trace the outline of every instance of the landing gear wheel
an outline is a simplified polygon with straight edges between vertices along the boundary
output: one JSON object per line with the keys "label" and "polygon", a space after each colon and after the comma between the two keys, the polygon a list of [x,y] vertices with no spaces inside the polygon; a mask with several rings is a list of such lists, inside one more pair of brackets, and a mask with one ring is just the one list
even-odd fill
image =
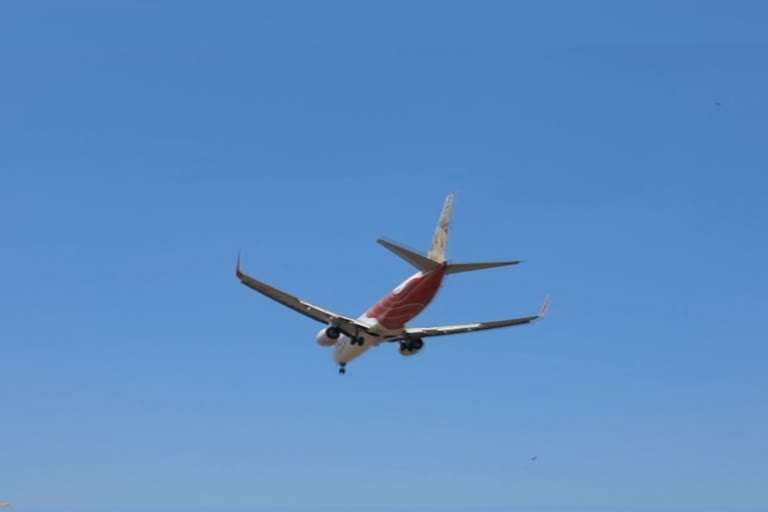
{"label": "landing gear wheel", "polygon": [[353,345],[356,344],[362,346],[364,345],[365,339],[362,337],[356,337],[352,339],[352,343]]}
{"label": "landing gear wheel", "polygon": [[344,362],[340,363],[339,374],[343,375],[344,374],[346,373],[346,364],[347,363]]}

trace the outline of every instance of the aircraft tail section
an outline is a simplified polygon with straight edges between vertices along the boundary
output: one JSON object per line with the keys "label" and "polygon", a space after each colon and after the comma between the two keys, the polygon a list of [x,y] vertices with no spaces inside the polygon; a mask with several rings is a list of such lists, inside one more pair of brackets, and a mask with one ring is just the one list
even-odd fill
{"label": "aircraft tail section", "polygon": [[447,243],[452,214],[454,198],[454,194],[452,193],[447,196],[434,236],[432,244],[428,256],[432,260],[441,263],[447,260]]}
{"label": "aircraft tail section", "polygon": [[493,262],[463,263],[448,264],[446,255],[447,243],[453,208],[454,194],[452,193],[447,196],[433,239],[430,251],[427,256],[409,249],[393,242],[382,239],[376,241],[415,267],[425,273],[433,270],[445,264],[445,273],[450,274],[466,272],[519,264],[520,260],[497,261]]}

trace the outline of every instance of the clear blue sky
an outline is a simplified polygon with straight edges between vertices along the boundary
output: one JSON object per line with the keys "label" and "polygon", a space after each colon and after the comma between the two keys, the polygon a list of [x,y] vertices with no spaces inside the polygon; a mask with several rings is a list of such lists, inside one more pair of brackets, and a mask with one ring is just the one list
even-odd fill
{"label": "clear blue sky", "polygon": [[[768,506],[768,338],[766,334],[768,183],[768,8],[761,2],[322,2],[75,1],[3,2],[0,12],[0,498],[17,502],[20,511],[245,511],[266,508],[413,507],[518,510],[765,510]],[[417,325],[484,320],[534,313],[548,291],[555,297],[550,317],[536,326],[430,340],[419,357],[403,359],[392,345],[374,349],[339,377],[328,352],[313,341],[320,326],[246,289],[234,277],[235,252],[243,247],[248,272],[307,299],[350,315],[360,314],[412,271],[373,241],[383,235],[426,251],[446,192],[457,193],[450,257],[458,260],[525,258],[520,267],[453,276]]]}

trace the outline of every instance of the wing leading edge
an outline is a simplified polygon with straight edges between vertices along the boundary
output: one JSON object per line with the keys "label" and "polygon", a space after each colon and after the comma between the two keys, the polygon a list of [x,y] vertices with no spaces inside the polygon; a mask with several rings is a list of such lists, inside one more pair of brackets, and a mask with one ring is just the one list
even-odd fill
{"label": "wing leading edge", "polygon": [[353,334],[360,330],[367,330],[368,326],[351,318],[310,303],[288,293],[273,287],[246,274],[242,271],[240,254],[238,254],[236,274],[242,284],[291,309],[317,321],[326,324],[334,324],[347,334]]}
{"label": "wing leading edge", "polygon": [[494,321],[441,326],[404,329],[402,337],[421,338],[464,333],[507,327],[531,323],[545,316],[549,308],[550,300],[548,296],[538,314],[534,316],[525,317]]}

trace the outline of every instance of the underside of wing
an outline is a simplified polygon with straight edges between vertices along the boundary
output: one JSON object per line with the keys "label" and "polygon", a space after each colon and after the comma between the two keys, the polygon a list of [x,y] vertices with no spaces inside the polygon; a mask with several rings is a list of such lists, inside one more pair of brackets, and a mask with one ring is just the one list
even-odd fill
{"label": "underside of wing", "polygon": [[421,338],[457,334],[508,327],[532,323],[546,315],[549,305],[549,298],[547,298],[539,313],[533,316],[524,317],[493,321],[441,326],[417,328],[408,328],[404,330],[402,338]]}
{"label": "underside of wing", "polygon": [[367,326],[349,317],[334,312],[328,309],[317,306],[281,290],[277,289],[244,273],[241,269],[240,258],[238,255],[238,261],[236,275],[244,285],[289,308],[321,323],[335,325],[348,334],[352,334],[359,330],[365,330]]}

